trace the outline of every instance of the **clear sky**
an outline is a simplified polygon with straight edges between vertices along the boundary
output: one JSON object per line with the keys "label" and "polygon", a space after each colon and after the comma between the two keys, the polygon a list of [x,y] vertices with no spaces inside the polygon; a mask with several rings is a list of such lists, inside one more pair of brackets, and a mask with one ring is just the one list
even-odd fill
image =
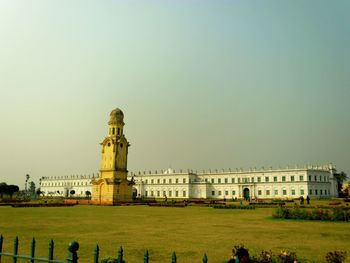
{"label": "clear sky", "polygon": [[126,125],[124,132],[131,145],[129,152],[129,171],[165,169],[170,166],[175,169],[241,168],[334,163],[339,171],[350,172],[350,1],[203,1],[108,1],[90,0],[32,1],[0,0],[0,181],[24,186],[25,174],[29,174],[37,184],[40,177],[79,174],[90,174],[98,172],[101,150],[99,144],[107,134],[107,124],[111,110],[119,106],[124,112]]}

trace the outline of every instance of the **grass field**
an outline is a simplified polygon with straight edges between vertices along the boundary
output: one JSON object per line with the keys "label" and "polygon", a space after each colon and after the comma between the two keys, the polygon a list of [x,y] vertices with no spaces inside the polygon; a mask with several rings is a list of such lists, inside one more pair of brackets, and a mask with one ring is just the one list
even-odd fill
{"label": "grass field", "polygon": [[214,209],[209,207],[192,207],[180,208],[137,206],[74,206],[76,207],[38,208],[22,208],[0,207],[0,232],[5,237],[4,246],[4,251],[12,251],[13,239],[18,234],[20,242],[20,253],[28,254],[31,238],[35,237],[38,245],[37,252],[43,256],[47,256],[47,245],[50,239],[55,240],[55,257],[66,258],[66,247],[71,240],[77,240],[80,245],[79,254],[80,262],[92,263],[94,247],[99,244],[102,257],[115,256],[119,245],[123,246],[127,262],[142,262],[144,249],[148,247],[151,257],[151,262],[170,262],[171,252],[176,250],[178,262],[201,262],[202,255],[206,252],[210,262],[226,262],[230,257],[233,245],[242,243],[249,248],[250,254],[258,254],[263,250],[271,250],[276,253],[283,249],[288,249],[297,252],[297,256],[309,262],[325,262],[324,257],[326,252],[338,249],[347,250],[350,254],[350,223],[336,222],[292,221],[273,219],[271,215],[274,209],[266,208],[251,210]]}

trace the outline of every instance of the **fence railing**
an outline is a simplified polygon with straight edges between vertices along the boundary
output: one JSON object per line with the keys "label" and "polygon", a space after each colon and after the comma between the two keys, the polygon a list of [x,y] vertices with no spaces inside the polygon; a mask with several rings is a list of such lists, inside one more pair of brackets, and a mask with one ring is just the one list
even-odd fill
{"label": "fence railing", "polygon": [[[17,259],[25,259],[32,263],[37,262],[60,263],[78,263],[79,258],[77,252],[79,248],[78,242],[74,241],[70,242],[68,246],[67,257],[66,259],[54,259],[54,243],[51,239],[48,246],[48,258],[36,257],[35,256],[36,243],[34,238],[32,239],[30,247],[30,255],[22,255],[18,254],[19,242],[18,237],[15,237],[13,247],[13,252],[3,252],[3,243],[4,239],[2,235],[0,235],[0,263],[2,260],[2,256],[11,257],[13,263],[17,263]],[[118,250],[117,257],[117,263],[124,263],[124,252],[122,247],[120,246]],[[99,263],[100,249],[97,244],[94,251],[93,263]],[[150,256],[147,248],[144,253],[144,263],[150,263]],[[174,251],[171,256],[171,263],[177,263],[177,257]],[[202,259],[202,263],[207,263],[208,259],[205,253]]]}

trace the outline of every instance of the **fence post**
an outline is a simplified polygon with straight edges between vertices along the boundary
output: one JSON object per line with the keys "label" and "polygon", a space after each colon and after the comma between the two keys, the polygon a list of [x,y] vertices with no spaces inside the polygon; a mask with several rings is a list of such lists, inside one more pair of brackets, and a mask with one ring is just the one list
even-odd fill
{"label": "fence post", "polygon": [[72,263],[77,263],[78,261],[78,257],[77,252],[79,248],[79,246],[78,242],[74,241],[73,241],[69,243],[68,250],[69,251],[68,254],[67,262]]}
{"label": "fence post", "polygon": [[207,263],[208,261],[208,259],[206,253],[205,253],[202,260],[203,263]]}
{"label": "fence post", "polygon": [[1,263],[2,247],[3,245],[3,237],[1,233],[0,238],[0,263]]}
{"label": "fence post", "polygon": [[53,259],[54,243],[52,239],[51,239],[48,246],[48,260],[53,260]]}
{"label": "fence post", "polygon": [[173,251],[171,259],[171,263],[176,263],[177,258],[176,257],[176,253],[174,252]]}
{"label": "fence post", "polygon": [[97,244],[94,252],[94,263],[98,263],[99,257],[99,247]]}
{"label": "fence post", "polygon": [[14,240],[14,244],[13,257],[13,263],[17,263],[18,246],[18,244],[19,240],[18,242],[18,236],[16,236]]}
{"label": "fence post", "polygon": [[144,263],[148,263],[149,261],[149,253],[147,249],[146,249],[144,253]]}
{"label": "fence post", "polygon": [[30,258],[31,256],[30,262],[32,263],[36,262],[34,261],[35,253],[35,239],[33,238],[31,243],[30,252]]}
{"label": "fence post", "polygon": [[118,250],[118,254],[117,263],[123,263],[123,249],[121,245]]}

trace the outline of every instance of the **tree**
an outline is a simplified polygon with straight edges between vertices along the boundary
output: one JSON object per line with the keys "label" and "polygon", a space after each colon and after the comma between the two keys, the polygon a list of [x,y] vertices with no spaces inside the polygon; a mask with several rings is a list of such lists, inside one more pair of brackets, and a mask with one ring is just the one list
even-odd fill
{"label": "tree", "polygon": [[7,193],[9,194],[10,198],[11,200],[12,198],[14,193],[18,192],[19,191],[19,187],[16,185],[8,185],[7,188]]}
{"label": "tree", "polygon": [[14,193],[18,192],[19,191],[19,187],[16,185],[8,185],[5,183],[0,183],[0,197],[2,198],[4,194],[9,195],[10,197],[11,200],[12,198]]}
{"label": "tree", "polygon": [[4,197],[3,196],[3,194],[6,194],[7,186],[7,184],[3,182],[1,183],[0,184],[0,198]]}
{"label": "tree", "polygon": [[348,178],[347,174],[346,173],[342,171],[343,172],[338,173],[334,173],[334,177],[336,178],[337,182],[338,191],[338,195],[341,195],[342,191],[342,188],[343,182],[347,180]]}
{"label": "tree", "polygon": [[36,194],[39,196],[43,194],[44,194],[39,187],[36,191]]}
{"label": "tree", "polygon": [[91,192],[90,191],[86,191],[85,194],[88,198],[91,196]]}
{"label": "tree", "polygon": [[28,174],[26,174],[25,187],[25,192],[27,192],[27,184],[30,178],[30,175]]}
{"label": "tree", "polygon": [[29,184],[29,192],[32,197],[34,195],[36,191],[36,187],[34,182],[32,180]]}
{"label": "tree", "polygon": [[74,195],[75,194],[75,190],[71,190],[70,193],[70,195]]}

